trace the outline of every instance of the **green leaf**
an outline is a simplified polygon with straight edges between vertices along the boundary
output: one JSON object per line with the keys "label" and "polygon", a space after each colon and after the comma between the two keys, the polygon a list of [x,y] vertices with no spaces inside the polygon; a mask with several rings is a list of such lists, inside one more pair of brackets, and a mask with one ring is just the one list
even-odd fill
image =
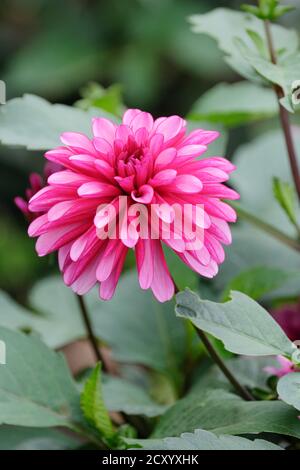
{"label": "green leaf", "polygon": [[0,140],[3,145],[12,146],[20,146],[25,147],[30,150],[46,150],[60,145],[60,134],[67,131],[80,132],[91,136],[91,118],[95,116],[104,116],[114,120],[115,118],[109,114],[99,109],[92,109],[87,112],[74,107],[58,104],[52,105],[44,99],[34,95],[26,95],[20,98],[16,98],[9,101],[0,108]]}
{"label": "green leaf", "polygon": [[[289,270],[285,272],[292,276],[284,277],[280,286],[265,293],[264,298],[271,300],[286,297],[297,297],[299,292],[300,255],[295,251],[261,230],[241,220],[239,226],[232,227],[232,232],[233,240],[232,245],[226,248],[226,260],[220,268],[218,276],[214,279],[213,283],[216,290],[221,290],[226,289],[229,283],[237,276],[250,269],[254,269],[262,265],[269,269],[282,270],[287,266]],[[292,275],[293,271],[296,275]]]}
{"label": "green leaf", "polygon": [[[283,158],[286,154],[286,148],[282,132],[278,130],[273,130],[260,135],[250,142],[239,147],[232,160],[236,166],[236,170],[231,176],[231,181],[236,190],[240,193],[243,208],[249,212],[261,218],[268,223],[281,228],[284,232],[293,237],[295,236],[295,227],[287,221],[286,216],[274,198],[272,183],[272,178],[276,176],[293,185],[288,158]],[[240,218],[238,224],[232,228],[233,243],[226,250],[226,259],[220,268],[220,272],[214,281],[216,288],[224,289],[233,277],[243,271],[253,267],[261,266],[272,267],[300,272],[300,255],[294,250],[286,246],[261,230],[254,227]],[[296,276],[288,281],[280,288],[268,295],[268,298],[273,298],[295,296],[299,294],[299,280]],[[300,165],[300,133],[298,127],[293,127],[293,137]]]}
{"label": "green leaf", "polygon": [[[86,337],[86,330],[78,307],[78,303],[75,295],[63,282],[61,276],[51,276],[40,281],[34,286],[29,295],[29,303],[35,312],[40,312],[40,315],[35,315],[34,320],[30,325],[41,337],[46,344],[52,348],[58,348],[76,340]],[[56,303],[52,302],[55,297]]]}
{"label": "green leaf", "polygon": [[0,366],[0,423],[14,425],[33,427],[45,427],[62,426],[73,428],[82,420],[79,404],[79,396],[66,364],[62,356],[50,350],[36,338],[27,336],[19,332],[14,332],[0,326],[0,338],[6,345],[7,364]]}
{"label": "green leaf", "polygon": [[294,187],[289,182],[285,182],[280,179],[281,178],[275,177],[273,179],[273,189],[274,195],[276,199],[282,208],[285,212],[292,224],[297,225],[297,221],[295,209],[296,205],[296,195]]}
{"label": "green leaf", "polygon": [[235,41],[243,56],[258,74],[270,82],[281,86],[285,93],[286,94],[290,94],[293,82],[299,78],[300,74],[300,53],[296,52],[287,56],[281,57],[279,56],[276,64],[274,64],[267,59],[259,56],[250,49],[242,40],[236,39]]}
{"label": "green leaf", "polygon": [[214,433],[218,435],[228,434],[232,435],[245,434],[256,434],[264,432],[287,435],[288,436],[300,437],[300,422],[297,417],[299,413],[288,405],[280,401],[269,401],[247,402],[234,395],[223,390],[209,390],[203,393],[193,394],[177,402],[174,406],[170,408],[160,420],[152,436],[154,438],[161,438],[171,436],[179,436],[185,432],[192,432],[196,429],[200,428]]}
{"label": "green leaf", "polygon": [[266,294],[275,290],[283,285],[292,278],[293,279],[296,277],[300,279],[300,273],[287,271],[273,267],[263,266],[258,266],[242,272],[235,277],[230,281],[223,294],[223,299],[228,300],[230,292],[233,290],[242,292],[256,301]]}
{"label": "green leaf", "polygon": [[105,376],[103,380],[103,396],[106,407],[111,411],[120,411],[130,415],[143,415],[149,417],[153,417],[161,415],[167,410],[168,406],[157,403],[149,396],[146,390],[142,387],[120,378],[108,376]]}
{"label": "green leaf", "polygon": [[101,383],[101,365],[98,363],[91,374],[89,378],[86,382],[80,398],[81,408],[86,419],[92,425],[100,432],[102,436],[109,439],[113,436],[115,432],[103,399]]}
{"label": "green leaf", "polygon": [[209,121],[223,124],[227,126],[231,127],[253,121],[272,117],[278,113],[278,105],[273,91],[245,81],[232,84],[220,83],[203,95],[193,106],[188,116],[189,118]]}
{"label": "green leaf", "polygon": [[248,29],[247,32],[253,43],[256,47],[257,51],[259,52],[261,56],[265,57],[269,57],[269,54],[266,43],[262,36],[257,33],[257,32],[250,29]]}
{"label": "green leaf", "polygon": [[[255,56],[260,57],[253,42],[246,31],[250,29],[265,38],[265,34],[263,22],[254,16],[249,16],[248,14],[224,8],[218,8],[205,14],[199,15],[193,15],[190,19],[192,26],[192,30],[196,33],[207,34],[216,40],[220,49],[226,54],[225,60],[236,72],[246,78],[257,82],[262,83],[261,75],[249,64],[240,49],[235,39],[238,38],[243,41]],[[298,46],[298,37],[295,31],[286,29],[277,25],[272,25],[272,31],[276,50],[285,50],[284,55],[294,54],[297,50]]]}
{"label": "green leaf", "polygon": [[[251,389],[259,389],[265,391],[270,391],[267,381],[270,375],[265,370],[266,367],[279,365],[274,357],[235,357],[226,361],[227,368],[232,371],[239,382]],[[198,394],[200,392],[205,388],[207,389],[224,388],[225,390],[234,392],[232,386],[217,365],[211,366],[205,374],[203,371],[203,365],[201,365],[195,375],[196,379],[189,392]]]}
{"label": "green leaf", "polygon": [[246,4],[242,5],[241,8],[245,11],[256,16],[257,17],[263,20],[268,20],[273,21],[279,18],[288,12],[292,11],[296,7],[292,6],[280,6],[278,0],[259,0],[259,5],[258,7]]}
{"label": "green leaf", "polygon": [[246,4],[242,4],[244,5],[241,5],[241,9],[246,12],[254,15],[255,16],[259,17],[260,13],[260,9],[256,6]]}
{"label": "green leaf", "polygon": [[81,442],[63,432],[49,428],[49,429],[12,426],[2,425],[0,428],[0,450],[69,450],[78,448],[81,444]]}
{"label": "green leaf", "polygon": [[184,433],[179,437],[168,437],[161,440],[157,439],[141,440],[134,441],[139,444],[142,445],[143,449],[152,450],[214,450],[212,451],[221,450],[283,450],[283,449],[270,442],[258,439],[253,441],[240,437],[222,435],[217,436],[210,432],[201,429],[197,429],[192,433]]}
{"label": "green leaf", "polygon": [[294,407],[298,410],[300,410],[300,372],[295,372],[286,375],[279,380],[277,387],[278,394],[281,399],[285,402]]}
{"label": "green leaf", "polygon": [[82,99],[76,102],[75,105],[81,109],[87,111],[91,108],[99,108],[107,112],[117,116],[121,116],[125,109],[122,100],[122,89],[120,85],[115,84],[106,89],[105,89],[99,84],[95,82],[91,82],[81,90]]}
{"label": "green leaf", "polygon": [[[276,177],[288,183],[293,184],[288,158],[286,156],[286,146],[283,135],[281,130],[271,130],[257,137],[249,143],[243,145],[234,153],[233,161],[236,166],[236,170],[232,175],[231,181],[237,191],[240,193],[243,206],[249,211],[262,217],[265,221],[278,227],[283,227],[290,235],[294,235],[295,230],[293,226],[286,223],[286,216],[278,205],[274,198],[273,189],[273,177]],[[298,158],[300,164],[300,129],[294,126],[293,131],[293,137]]]}
{"label": "green leaf", "polygon": [[211,334],[219,339],[223,342],[226,349],[234,353],[254,356],[275,355],[279,354],[289,356],[293,354],[295,347],[269,313],[256,302],[244,294],[234,291],[231,292],[231,300],[224,303],[217,303],[200,299],[196,294],[187,290],[176,295],[177,304],[175,309],[178,316],[188,319],[197,327]]}
{"label": "green leaf", "polygon": [[[30,302],[35,312],[25,308],[17,303],[4,292],[0,292],[0,324],[4,327],[26,331],[32,331],[38,334],[47,345],[52,348],[59,348],[66,344],[86,336],[86,332],[79,312],[75,297],[63,283],[60,278],[52,277],[51,278],[41,281],[36,285],[30,295]],[[55,295],[56,303],[52,303]]]}

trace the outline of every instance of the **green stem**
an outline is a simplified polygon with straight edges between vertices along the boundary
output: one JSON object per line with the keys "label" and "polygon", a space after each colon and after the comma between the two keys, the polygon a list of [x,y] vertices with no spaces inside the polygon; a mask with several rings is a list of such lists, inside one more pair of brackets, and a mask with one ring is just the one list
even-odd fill
{"label": "green stem", "polygon": [[76,293],[76,296],[80,309],[83,321],[85,325],[88,336],[89,341],[93,350],[95,357],[96,360],[101,363],[103,371],[107,371],[107,368],[104,360],[101,354],[99,347],[98,342],[95,335],[93,331],[93,328],[91,322],[89,318],[88,311],[83,296],[77,295]]}
{"label": "green stem", "polygon": [[[225,363],[212,344],[209,340],[205,332],[197,327],[193,324],[192,324],[196,331],[199,337],[203,343],[207,351],[212,359],[223,373],[228,380],[232,385],[234,389],[238,392],[239,395],[247,401],[253,401],[254,399],[245,387],[239,382],[228,368]],[[179,290],[173,278],[175,289],[175,293],[179,293]]]}
{"label": "green stem", "polygon": [[221,357],[217,352],[205,333],[200,329],[195,327],[198,335],[211,357],[223,373],[228,380],[237,391],[241,397],[248,401],[253,401],[254,399],[245,387],[241,384],[239,382],[228,368],[225,363]]}
{"label": "green stem", "polygon": [[[296,152],[293,140],[291,128],[288,111],[282,105],[280,101],[284,96],[284,90],[279,86],[275,84],[273,88],[276,94],[278,100],[280,120],[285,139],[290,165],[295,187],[300,200],[300,176]],[[264,24],[267,41],[271,61],[275,66],[277,62],[276,52],[274,46],[271,28],[269,20],[265,20]]]}
{"label": "green stem", "polygon": [[288,246],[293,249],[299,252],[300,250],[300,243],[296,240],[288,235],[269,224],[260,219],[239,206],[236,202],[231,201],[231,205],[236,211],[238,215],[242,218],[246,220],[258,228],[272,236],[274,238]]}

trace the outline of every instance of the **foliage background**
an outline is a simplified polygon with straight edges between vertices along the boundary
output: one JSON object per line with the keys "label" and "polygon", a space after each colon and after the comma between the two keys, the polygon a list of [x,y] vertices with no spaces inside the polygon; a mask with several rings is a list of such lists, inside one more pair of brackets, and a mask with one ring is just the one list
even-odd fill
{"label": "foliage background", "polygon": [[[207,302],[194,296],[193,307],[197,314],[196,325],[224,342],[212,339],[222,358],[228,362],[242,383],[250,389],[257,402],[245,402],[230,393],[229,383],[210,364],[190,325],[174,317],[174,303],[156,304],[149,293],[136,289],[136,274],[130,272],[124,275],[116,297],[110,303],[100,302],[93,292],[86,298],[96,334],[104,345],[108,345],[122,372],[119,377],[103,377],[104,400],[109,411],[121,411],[134,416],[140,415],[151,419],[163,414],[152,434],[155,439],[201,428],[215,433],[238,434],[267,432],[299,437],[299,396],[292,391],[300,374],[292,374],[291,383],[281,385],[280,395],[286,403],[276,399],[275,383],[266,380],[265,359],[233,358],[233,354],[256,355],[263,337],[261,354],[292,354],[293,346],[266,311],[251,299],[257,300],[268,309],[299,296],[299,254],[240,220],[233,228],[234,241],[219,275],[212,282],[201,279],[181,264],[170,260],[172,273],[180,288],[187,286],[201,293],[202,299],[226,300],[231,289],[243,292],[251,297],[238,293],[226,304],[212,303],[212,308],[220,322],[231,312],[235,319],[222,338],[200,315]],[[50,101],[71,105],[79,100],[88,82],[97,82],[109,89],[115,99],[122,95],[126,106],[143,108],[156,115],[187,114],[201,95],[222,82],[234,84],[242,79],[226,64],[214,41],[208,36],[193,34],[186,19],[191,14],[204,13],[221,6],[239,9],[240,1],[178,0],[51,0],[3,0],[0,7],[0,77],[7,85],[7,100],[28,93],[39,95]],[[55,381],[44,382],[46,414],[41,413],[36,387],[19,360],[31,347],[33,376],[39,381],[44,375],[44,364],[54,371],[57,356],[35,339],[36,334],[51,348],[64,350],[74,375],[94,363],[89,356],[86,364],[81,364],[85,333],[75,298],[59,278],[42,279],[57,270],[55,256],[40,260],[35,254],[34,241],[27,237],[27,223],[12,201],[15,196],[24,194],[30,172],[42,170],[44,160],[41,152],[1,147],[0,155],[0,288],[10,294],[0,296],[1,333],[14,352],[12,367],[22,384],[17,394],[27,390],[31,408],[20,411],[14,402],[6,403],[7,383],[13,391],[15,385],[4,372],[0,377],[0,386],[4,391],[0,405],[0,421],[13,426],[71,426],[79,420],[79,390],[86,375],[78,375],[76,385],[68,381],[65,366],[61,363],[55,380],[64,384],[66,395],[58,405],[72,404],[69,415],[58,413],[53,423],[53,411],[58,406],[54,389]],[[216,98],[215,88],[209,105],[216,104],[217,114],[227,106],[228,144],[225,155],[237,163],[238,169],[230,181],[242,194],[241,206],[289,235],[294,234],[297,223],[288,220],[274,198],[272,191],[272,176],[291,180],[277,113],[277,104],[271,90],[261,87],[259,100],[255,86],[244,81],[241,87],[225,87],[227,95]],[[299,28],[300,8],[298,0],[293,0],[296,10],[286,15],[281,22],[288,28]],[[185,302],[190,302],[190,294],[182,293],[177,300],[177,315],[186,318]],[[0,426],[0,432],[8,442],[12,434],[17,441],[20,429]],[[63,443],[50,431],[44,431],[46,440],[58,439],[52,446],[72,447],[73,442]],[[258,334],[251,343],[238,338],[242,331]],[[2,326],[34,333],[28,336],[6,330]],[[199,439],[218,439],[200,431]],[[201,410],[206,408],[211,410],[206,422]],[[299,113],[291,116],[291,121],[299,125]],[[299,154],[299,133],[295,130],[295,143]],[[73,341],[77,341],[80,354],[76,356]],[[157,441],[149,440],[147,446],[158,446]],[[146,366],[147,372],[129,364]],[[99,386],[99,376],[94,376],[94,386]],[[35,430],[28,429],[29,436],[35,437]]]}
{"label": "foliage background", "polygon": [[[240,1],[170,0],[112,0],[108,2],[99,0],[54,0],[50,2],[45,0],[2,0],[0,7],[0,77],[7,85],[7,99],[27,93],[39,94],[51,101],[72,104],[80,98],[79,90],[89,81],[97,81],[106,87],[116,83],[120,85],[126,105],[143,108],[157,115],[186,114],[195,100],[204,92],[220,81],[235,82],[238,78],[222,59],[214,41],[210,37],[192,34],[185,18],[191,14],[205,12],[220,6],[239,8]],[[0,286],[22,301],[27,288],[38,278],[56,268],[47,260],[37,259],[33,249],[33,241],[26,236],[26,223],[13,203],[13,196],[23,194],[26,187],[29,171],[42,169],[43,159],[41,153],[0,148]],[[229,146],[227,153],[229,157],[238,145],[261,131],[261,125],[239,127],[230,132]],[[299,27],[300,8],[283,17],[287,26]],[[267,122],[264,126],[273,126],[278,123]]]}
{"label": "foliage background", "polygon": [[[184,0],[66,0],[62,2],[58,0],[2,0],[0,7],[0,78],[7,83],[7,99],[27,93],[39,94],[51,101],[72,104],[80,98],[79,91],[89,80],[97,81],[106,87],[114,83],[120,84],[126,105],[134,107],[141,107],[157,115],[186,114],[195,100],[204,92],[220,81],[234,82],[238,78],[222,59],[215,42],[207,36],[192,34],[185,19],[189,14],[205,12],[217,6],[239,7],[240,1]],[[23,194],[26,187],[29,171],[41,169],[43,162],[42,154],[38,152],[27,153],[23,150],[15,150],[0,148],[0,286],[22,301],[27,289],[37,278],[56,268],[47,260],[37,259],[33,249],[33,241],[27,238],[25,222],[13,203],[13,196]],[[231,131],[228,154],[251,133],[258,132],[254,125],[246,129],[241,127]],[[285,16],[285,22],[294,27],[299,25],[300,9]]]}

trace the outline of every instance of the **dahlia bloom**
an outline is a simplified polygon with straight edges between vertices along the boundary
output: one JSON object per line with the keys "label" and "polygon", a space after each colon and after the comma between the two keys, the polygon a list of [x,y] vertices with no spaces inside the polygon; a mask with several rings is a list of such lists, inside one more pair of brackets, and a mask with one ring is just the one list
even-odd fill
{"label": "dahlia bloom", "polygon": [[268,366],[264,368],[265,371],[271,375],[275,376],[279,378],[280,378],[292,372],[296,372],[300,370],[295,366],[293,362],[283,356],[277,356],[276,358],[278,363],[278,367],[274,366]]}
{"label": "dahlia bloom", "polygon": [[[63,274],[64,282],[81,296],[96,284],[100,284],[99,296],[103,299],[110,299],[114,293],[128,249],[134,248],[140,286],[144,289],[151,288],[156,298],[161,302],[169,300],[174,295],[174,284],[166,263],[162,247],[163,241],[192,269],[203,276],[211,278],[217,274],[218,266],[225,259],[222,244],[231,244],[231,235],[228,223],[237,220],[233,209],[220,199],[237,199],[239,194],[222,184],[227,180],[234,167],[228,160],[220,157],[197,159],[207,150],[207,145],[218,137],[218,132],[198,129],[188,134],[186,130],[186,121],[177,116],[165,117],[153,120],[151,114],[135,109],[129,109],[124,113],[122,125],[118,125],[105,118],[94,118],[92,123],[93,139],[79,133],[68,132],[61,135],[62,146],[47,152],[45,156],[50,161],[63,166],[65,170],[52,174],[48,179],[48,185],[32,197],[29,203],[29,211],[43,213],[32,222],[29,228],[29,236],[38,237],[36,248],[39,257],[58,250],[60,270]],[[136,202],[142,206],[147,215],[155,205],[156,214],[162,225],[154,237],[143,237],[138,227],[123,231],[123,222],[117,221],[118,236],[106,238],[102,236],[114,216],[99,211],[99,207],[111,206],[120,217],[119,199],[122,195],[130,209]],[[173,204],[182,207],[190,204],[194,210],[199,204],[202,208],[202,216],[199,222],[195,210],[191,214],[192,226],[201,228],[201,242],[197,248],[187,247],[193,236],[175,226]],[[166,227],[170,230],[171,238],[163,237]],[[128,214],[129,223],[136,220],[136,216]]]}
{"label": "dahlia bloom", "polygon": [[14,201],[16,205],[21,211],[27,220],[30,222],[43,213],[39,213],[31,212],[29,208],[29,200],[40,190],[44,187],[49,176],[53,173],[59,171],[64,168],[62,166],[55,163],[50,162],[46,162],[43,173],[43,176],[37,173],[31,173],[29,177],[29,183],[30,187],[26,189],[24,198],[19,196],[15,197]]}
{"label": "dahlia bloom", "polygon": [[295,304],[288,304],[276,309],[271,312],[274,318],[284,331],[292,342],[293,341],[300,340],[300,304],[299,302]]}

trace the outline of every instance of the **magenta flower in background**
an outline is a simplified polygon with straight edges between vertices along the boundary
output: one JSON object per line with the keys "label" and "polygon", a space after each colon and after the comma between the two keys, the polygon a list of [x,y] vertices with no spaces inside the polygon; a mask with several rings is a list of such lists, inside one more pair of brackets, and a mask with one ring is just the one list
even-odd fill
{"label": "magenta flower in background", "polygon": [[264,368],[265,371],[271,375],[278,376],[276,377],[280,378],[292,372],[298,372],[299,370],[293,363],[293,362],[283,356],[278,356],[276,357],[278,364],[278,366],[268,366]]}
{"label": "magenta flower in background", "polygon": [[300,340],[300,302],[295,304],[288,304],[276,309],[271,312],[274,318],[285,332],[288,337],[293,341]]}
{"label": "magenta flower in background", "polygon": [[15,197],[14,201],[16,205],[21,211],[29,222],[33,220],[43,214],[43,212],[38,213],[32,212],[29,208],[29,200],[40,190],[45,186],[48,178],[51,174],[63,169],[64,168],[60,165],[49,161],[45,164],[43,177],[37,173],[31,173],[29,177],[29,181],[30,187],[26,189],[25,194],[25,198],[19,196]]}
{"label": "magenta flower in background", "polygon": [[[105,118],[94,118],[93,123],[93,138],[89,139],[84,134],[68,132],[61,135],[62,146],[47,152],[45,156],[50,161],[63,166],[65,170],[52,174],[48,179],[48,185],[32,197],[29,203],[29,211],[42,214],[32,222],[29,228],[29,235],[37,238],[36,251],[41,257],[57,250],[59,254],[59,264],[65,283],[80,295],[89,291],[96,283],[100,283],[100,298],[109,300],[114,293],[128,249],[134,248],[140,286],[144,289],[151,288],[156,298],[162,302],[170,299],[174,293],[174,284],[166,263],[162,247],[162,241],[167,245],[193,270],[205,277],[212,277],[217,274],[218,266],[225,259],[222,244],[231,244],[231,235],[228,223],[237,220],[234,210],[220,199],[238,199],[238,194],[223,184],[235,167],[227,160],[220,157],[197,159],[207,150],[207,145],[218,137],[218,132],[199,129],[187,134],[185,121],[178,116],[162,117],[154,121],[151,114],[130,108],[124,115],[122,125],[117,125]],[[101,237],[114,216],[104,215],[98,208],[108,205],[119,213],[118,201],[122,195],[129,207],[139,202],[148,214],[158,204],[157,217],[164,224],[155,237],[143,238],[138,228],[124,231],[122,223],[118,220],[118,237]],[[196,216],[196,209],[191,212],[192,226],[200,226],[202,239],[198,248],[189,248],[190,235],[176,226],[174,204],[180,207],[188,205],[195,209],[198,204],[202,209],[201,223]],[[173,236],[168,239],[163,236],[167,226]],[[135,216],[128,216],[128,223],[135,222]]]}

